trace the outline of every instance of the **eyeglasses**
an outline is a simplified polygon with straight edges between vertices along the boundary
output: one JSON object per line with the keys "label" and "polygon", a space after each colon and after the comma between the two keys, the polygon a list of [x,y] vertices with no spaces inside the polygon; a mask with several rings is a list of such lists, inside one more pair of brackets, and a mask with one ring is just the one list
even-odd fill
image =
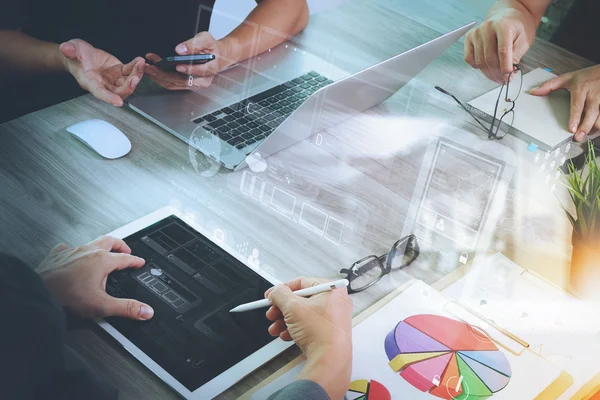
{"label": "eyeglasses", "polygon": [[[489,126],[474,114],[474,108],[458,100],[454,95],[438,86],[434,87],[439,91],[453,98],[488,134],[488,139],[502,139],[511,131],[514,120],[514,112],[516,101],[521,94],[523,82],[522,77],[523,73],[517,73],[522,70],[518,64],[513,64],[513,70],[509,75],[507,80],[502,86],[500,90],[496,101],[493,118]],[[515,80],[519,82],[511,82]]]}
{"label": "eyeglasses", "polygon": [[407,266],[413,262],[419,255],[419,246],[415,235],[411,234],[397,241],[392,247],[389,253],[379,257],[372,255],[366,257],[354,263],[350,269],[341,269],[340,274],[346,274],[349,282],[348,291],[349,294],[360,292],[368,288],[381,279],[384,275],[388,274],[393,270],[398,270]]}

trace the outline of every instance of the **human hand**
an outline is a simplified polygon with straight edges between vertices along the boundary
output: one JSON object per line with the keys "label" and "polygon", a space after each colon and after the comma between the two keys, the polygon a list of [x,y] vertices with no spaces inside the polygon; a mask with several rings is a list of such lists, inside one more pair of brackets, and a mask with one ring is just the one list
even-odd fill
{"label": "human hand", "polygon": [[303,298],[291,292],[324,283],[329,281],[320,279],[302,277],[270,289],[264,294],[273,304],[266,313],[267,318],[274,322],[269,328],[269,333],[273,336],[278,336],[287,341],[294,340],[307,357],[307,362],[298,379],[307,379],[318,383],[325,389],[331,398],[342,398],[347,390],[350,380],[352,354],[351,323],[353,306],[345,288],[330,291],[315,295],[309,298]]}
{"label": "human hand", "polygon": [[74,248],[70,248],[65,244],[58,244],[40,264],[40,274],[46,285],[63,307],[83,318],[93,318],[113,316],[119,316],[139,320],[146,320],[152,318],[154,311],[150,306],[133,299],[114,298],[106,293],[106,283],[108,274],[116,270],[121,270],[127,268],[141,268],[145,263],[144,259],[131,255],[131,249],[123,240],[107,236],[102,236],[88,244]]}
{"label": "human hand", "polygon": [[487,78],[500,84],[506,82],[510,73],[513,72],[513,64],[518,64],[523,56],[534,42],[537,24],[527,12],[512,8],[505,8],[493,13],[480,25],[467,32],[464,48],[464,57],[466,62],[474,68],[480,69]]}
{"label": "human hand", "polygon": [[104,51],[96,48],[81,39],[73,39],[60,45],[60,49],[65,67],[73,76],[82,88],[88,91],[95,97],[105,102],[118,106],[123,106],[123,99],[132,94],[143,76],[145,62],[143,58],[138,57],[129,63],[124,65],[119,59]]}
{"label": "human hand", "polygon": [[576,71],[564,74],[547,81],[541,85],[529,91],[530,94],[538,96],[545,96],[560,89],[567,89],[571,94],[571,107],[568,128],[575,135],[574,139],[579,142],[584,141],[588,133],[594,129],[600,129],[600,65]]}
{"label": "human hand", "polygon": [[[175,51],[180,55],[207,54],[211,54],[215,55],[215,59],[204,64],[192,65],[194,64],[180,64],[175,67],[178,72],[170,72],[161,70],[155,66],[147,65],[145,71],[151,79],[160,85],[170,90],[177,90],[196,89],[210,86],[214,77],[217,73],[235,63],[229,55],[229,47],[224,40],[217,41],[209,32],[200,32],[193,38],[176,46]],[[148,53],[145,57],[154,63],[159,62],[162,58],[158,55],[153,53]]]}

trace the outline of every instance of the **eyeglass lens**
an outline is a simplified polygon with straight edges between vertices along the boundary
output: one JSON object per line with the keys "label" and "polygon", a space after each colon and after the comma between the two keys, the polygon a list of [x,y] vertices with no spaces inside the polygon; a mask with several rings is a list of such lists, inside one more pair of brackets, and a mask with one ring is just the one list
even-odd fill
{"label": "eyeglass lens", "polygon": [[[418,250],[415,237],[411,235],[406,240],[402,240],[397,242],[392,250],[388,255],[388,260],[387,261],[392,270],[397,269],[404,267],[409,264],[415,260],[418,254]],[[392,259],[389,259],[390,255]]]}
{"label": "eyeglass lens", "polygon": [[351,272],[355,277],[350,282],[350,288],[355,291],[361,290],[367,287],[371,284],[379,279],[383,274],[383,267],[380,260],[377,257],[373,256],[365,259],[353,265]]}

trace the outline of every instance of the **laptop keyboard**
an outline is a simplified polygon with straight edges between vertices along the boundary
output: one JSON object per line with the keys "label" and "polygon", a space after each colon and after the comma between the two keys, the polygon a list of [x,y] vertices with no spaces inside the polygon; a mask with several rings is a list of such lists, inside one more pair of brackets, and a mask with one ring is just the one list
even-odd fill
{"label": "laptop keyboard", "polygon": [[241,149],[263,140],[275,130],[293,112],[311,95],[319,89],[334,82],[314,71],[303,75],[234,104],[230,105],[212,113],[193,120],[196,124],[203,124],[204,129],[216,135],[234,147]]}

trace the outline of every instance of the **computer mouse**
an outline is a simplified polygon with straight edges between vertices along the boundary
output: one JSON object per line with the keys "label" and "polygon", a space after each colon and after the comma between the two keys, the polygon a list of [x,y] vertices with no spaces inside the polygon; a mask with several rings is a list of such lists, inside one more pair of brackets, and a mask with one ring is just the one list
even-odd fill
{"label": "computer mouse", "polygon": [[116,159],[124,156],[130,152],[132,146],[128,138],[117,128],[111,124],[103,120],[97,119],[90,119],[68,127],[67,131],[71,133],[77,138],[101,156],[108,159]]}

